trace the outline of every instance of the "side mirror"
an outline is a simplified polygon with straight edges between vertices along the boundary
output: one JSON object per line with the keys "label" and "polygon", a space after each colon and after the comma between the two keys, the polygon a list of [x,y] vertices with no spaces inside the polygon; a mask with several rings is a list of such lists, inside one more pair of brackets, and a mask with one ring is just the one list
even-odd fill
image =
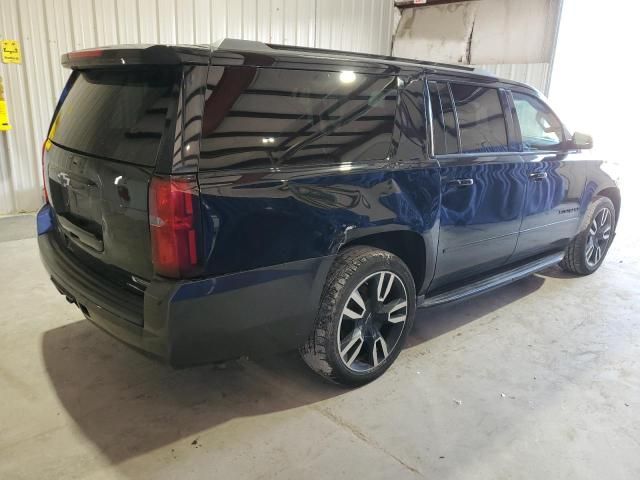
{"label": "side mirror", "polygon": [[593,139],[590,135],[578,132],[575,132],[572,137],[571,143],[572,147],[580,150],[589,149],[593,148]]}

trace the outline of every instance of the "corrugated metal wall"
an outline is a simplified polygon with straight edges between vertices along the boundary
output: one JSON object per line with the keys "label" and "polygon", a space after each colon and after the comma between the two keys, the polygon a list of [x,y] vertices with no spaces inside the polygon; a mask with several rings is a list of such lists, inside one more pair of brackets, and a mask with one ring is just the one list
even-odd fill
{"label": "corrugated metal wall", "polygon": [[532,86],[547,95],[550,81],[551,63],[527,63],[525,64],[499,64],[475,65],[475,67],[492,73],[501,78],[509,79],[527,84]]}
{"label": "corrugated metal wall", "polygon": [[23,52],[23,63],[19,65],[0,64],[0,73],[3,77],[12,130],[0,133],[0,213],[36,210],[41,202],[40,149],[55,103],[69,73],[59,66],[60,54],[72,50],[110,44],[143,43],[210,43],[225,37],[248,39],[275,43],[386,54],[390,53],[393,16],[393,0],[0,0],[0,39],[19,39]]}

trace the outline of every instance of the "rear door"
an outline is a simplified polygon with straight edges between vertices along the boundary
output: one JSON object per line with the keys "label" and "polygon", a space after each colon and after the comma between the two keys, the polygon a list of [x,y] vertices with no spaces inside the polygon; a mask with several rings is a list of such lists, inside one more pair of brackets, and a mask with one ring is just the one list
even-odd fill
{"label": "rear door", "polygon": [[120,283],[136,287],[136,279],[143,281],[151,278],[153,272],[151,263],[148,212],[148,188],[163,142],[173,142],[171,132],[177,99],[176,88],[180,75],[178,67],[138,67],[130,68],[93,69],[74,71],[62,95],[45,147],[49,199],[56,214],[59,240],[82,263],[91,269]]}
{"label": "rear door", "polygon": [[525,164],[527,186],[521,230],[513,260],[518,260],[550,250],[562,250],[576,233],[579,225],[580,205],[585,183],[585,167],[583,163],[571,160],[571,153],[566,150],[566,132],[560,121],[543,100],[529,92],[513,90],[511,94],[516,115],[515,122],[519,145]]}
{"label": "rear door", "polygon": [[519,153],[512,153],[509,139],[513,133],[513,124],[505,92],[496,87],[455,81],[431,82],[429,87],[432,122],[432,149],[440,165],[441,177],[441,194],[440,229],[436,270],[432,287],[437,287],[503,265],[513,254],[521,221],[525,187],[524,165]]}

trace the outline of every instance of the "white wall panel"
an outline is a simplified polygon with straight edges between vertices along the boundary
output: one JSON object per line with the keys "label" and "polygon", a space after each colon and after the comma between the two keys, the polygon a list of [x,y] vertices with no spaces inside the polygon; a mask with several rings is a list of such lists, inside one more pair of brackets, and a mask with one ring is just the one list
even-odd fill
{"label": "white wall panel", "polygon": [[[70,0],[69,5],[69,11],[72,21],[72,33],[74,40],[74,48],[84,48],[83,45],[93,45],[97,44],[95,20],[96,18],[93,7],[93,3],[85,0]],[[40,2],[19,0],[20,5],[35,4]]]}
{"label": "white wall panel", "polygon": [[528,64],[498,64],[476,65],[479,68],[490,72],[499,77],[509,79],[528,84],[536,88],[542,92],[548,91],[548,85],[550,77],[550,63],[530,63]]}
{"label": "white wall panel", "polygon": [[[210,41],[214,43],[218,39],[224,38],[228,36],[227,24],[228,22],[228,15],[227,0],[211,0],[211,20],[210,25],[211,31],[210,35],[211,35]],[[259,3],[265,3],[264,1]]]}
{"label": "white wall panel", "polygon": [[[138,0],[139,39],[141,43],[155,43],[159,37],[158,5],[157,0]],[[203,17],[206,23],[208,17],[208,10],[207,15]]]}
{"label": "white wall panel", "polygon": [[184,0],[175,5],[175,12],[177,35],[177,43],[182,44],[194,44],[194,26],[195,25],[194,16],[195,11],[193,7],[193,2],[189,0],[184,2]]}
{"label": "white wall panel", "polygon": [[403,10],[394,41],[394,53],[398,56],[452,63],[517,64],[549,62],[552,56],[561,4],[561,0],[475,0],[443,5],[435,5]]}
{"label": "white wall panel", "polygon": [[562,0],[476,0],[443,5],[435,5],[401,10],[393,43],[393,54],[397,56],[448,63],[473,64],[498,76],[529,84],[544,92],[548,91],[551,67]]}
{"label": "white wall panel", "polygon": [[285,36],[285,0],[270,0],[271,7],[269,14],[271,28],[270,39],[271,43],[283,44],[287,44],[288,42]]}
{"label": "white wall panel", "polygon": [[23,63],[19,65],[0,64],[0,73],[3,77],[12,130],[0,133],[0,214],[37,209],[41,201],[40,151],[42,142],[58,97],[70,72],[60,67],[60,55],[71,50],[105,45],[135,43],[210,43],[226,37],[251,39],[266,42],[384,54],[390,54],[393,14],[393,0],[0,0],[0,39],[17,39],[23,49]]}
{"label": "white wall panel", "polygon": [[[126,44],[132,44],[139,43],[138,20],[138,2],[135,0],[116,0],[116,7],[117,33],[117,43]],[[85,11],[82,15],[83,18],[87,18],[91,15],[91,11]],[[90,9],[91,3],[84,0],[79,0]],[[150,24],[151,19],[148,20]]]}

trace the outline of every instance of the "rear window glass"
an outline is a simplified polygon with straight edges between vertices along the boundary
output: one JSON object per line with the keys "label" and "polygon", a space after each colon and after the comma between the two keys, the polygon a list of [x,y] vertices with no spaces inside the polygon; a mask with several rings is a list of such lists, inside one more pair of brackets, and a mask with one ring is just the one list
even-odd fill
{"label": "rear window glass", "polygon": [[477,86],[451,83],[450,85],[458,118],[459,129],[463,153],[498,152],[504,152],[509,151],[507,139],[506,125],[498,90],[494,88],[488,88]]}
{"label": "rear window glass", "polygon": [[397,82],[395,77],[370,76],[352,72],[307,71],[249,67],[218,67],[210,77],[204,111],[200,167],[206,169],[262,167],[270,166],[328,164],[377,160],[386,158],[390,148],[397,97]]}
{"label": "rear window glass", "polygon": [[177,80],[177,73],[174,68],[158,68],[127,70],[94,70],[74,72],[74,77],[63,93],[63,101],[50,132],[50,138],[59,145],[93,155],[146,166],[153,166],[165,127],[168,111],[172,101],[176,102],[173,88]]}

